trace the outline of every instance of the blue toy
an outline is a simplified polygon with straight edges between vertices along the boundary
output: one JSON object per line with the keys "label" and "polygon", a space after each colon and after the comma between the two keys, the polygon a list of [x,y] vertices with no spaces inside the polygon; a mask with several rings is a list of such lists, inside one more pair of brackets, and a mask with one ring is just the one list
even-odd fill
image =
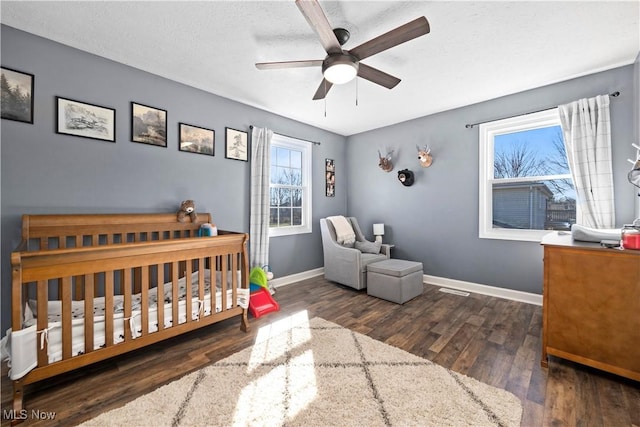
{"label": "blue toy", "polygon": [[198,237],[215,236],[217,236],[217,227],[209,223],[205,223],[200,226],[200,227],[198,231]]}

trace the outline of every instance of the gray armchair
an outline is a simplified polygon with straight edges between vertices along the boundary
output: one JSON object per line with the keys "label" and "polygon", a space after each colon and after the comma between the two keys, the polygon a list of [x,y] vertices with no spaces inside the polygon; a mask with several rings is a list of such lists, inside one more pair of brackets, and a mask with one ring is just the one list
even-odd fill
{"label": "gray armchair", "polygon": [[[390,258],[390,245],[382,245],[380,254],[362,253],[360,250],[343,246],[336,241],[336,231],[331,222],[322,217],[320,224],[323,245],[324,259],[324,277],[328,280],[352,287],[358,290],[366,288],[367,265],[371,263],[384,260]],[[367,241],[360,229],[356,219],[353,217],[346,217],[351,224],[356,236],[356,241]]]}

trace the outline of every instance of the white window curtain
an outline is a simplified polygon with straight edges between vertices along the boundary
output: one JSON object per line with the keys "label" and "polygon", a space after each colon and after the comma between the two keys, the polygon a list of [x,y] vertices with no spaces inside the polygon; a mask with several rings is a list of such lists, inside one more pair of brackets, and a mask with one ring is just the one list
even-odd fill
{"label": "white window curtain", "polygon": [[559,106],[561,124],[570,171],[573,179],[577,195],[577,213],[576,222],[581,225],[594,228],[615,228],[615,214],[611,146],[611,137],[609,103],[609,95],[601,95],[593,98],[583,99]]}
{"label": "white window curtain", "polygon": [[268,265],[269,255],[269,211],[270,157],[270,149],[273,132],[266,128],[253,127],[251,138],[251,199],[249,252],[251,267]]}

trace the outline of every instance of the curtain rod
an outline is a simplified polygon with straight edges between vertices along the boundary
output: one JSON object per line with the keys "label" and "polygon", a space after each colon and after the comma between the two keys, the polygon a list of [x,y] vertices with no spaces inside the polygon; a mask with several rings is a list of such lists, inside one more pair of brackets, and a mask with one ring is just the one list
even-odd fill
{"label": "curtain rod", "polygon": [[[466,128],[470,129],[477,125],[499,120],[506,119],[523,115],[533,114],[555,108],[559,107],[557,106],[554,106],[550,107],[538,110],[520,114],[485,121],[465,125]],[[608,95],[614,97],[618,97],[620,94],[619,90],[614,92]]]}
{"label": "curtain rod", "polygon": [[[281,136],[296,139],[303,141],[308,142],[314,145],[321,145],[321,143],[320,142],[312,141],[300,138],[287,135],[277,132],[273,132]],[[250,125],[250,129],[252,129],[255,127],[252,125]]]}

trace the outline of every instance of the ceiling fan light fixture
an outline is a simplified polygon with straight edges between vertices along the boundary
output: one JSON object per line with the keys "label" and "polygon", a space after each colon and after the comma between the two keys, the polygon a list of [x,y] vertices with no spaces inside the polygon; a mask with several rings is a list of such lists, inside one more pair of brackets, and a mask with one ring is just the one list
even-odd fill
{"label": "ceiling fan light fixture", "polygon": [[353,56],[348,54],[342,53],[343,54],[331,55],[324,60],[322,68],[323,74],[325,79],[333,84],[344,84],[354,79],[358,72],[358,60]]}

